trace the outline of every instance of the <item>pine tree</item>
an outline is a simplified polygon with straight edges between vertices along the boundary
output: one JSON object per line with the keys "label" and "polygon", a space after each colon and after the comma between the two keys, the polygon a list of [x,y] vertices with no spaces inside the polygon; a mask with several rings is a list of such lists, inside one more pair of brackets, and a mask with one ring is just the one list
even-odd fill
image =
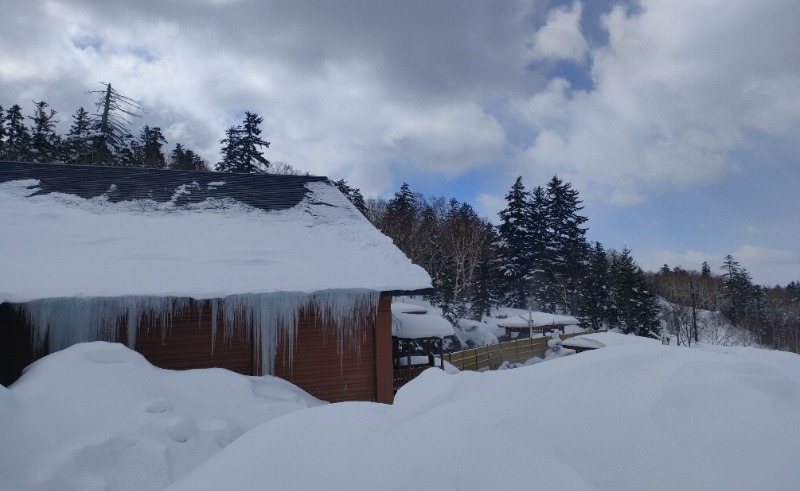
{"label": "pine tree", "polygon": [[139,167],[164,169],[167,166],[166,159],[161,149],[167,142],[159,127],[150,127],[146,124],[141,132],[138,140],[132,144],[132,148],[135,165]]}
{"label": "pine tree", "polygon": [[185,149],[182,144],[177,143],[170,155],[169,164],[169,168],[175,170],[203,171],[207,171],[208,167],[205,161],[191,150]]}
{"label": "pine tree", "polygon": [[34,115],[29,117],[33,122],[30,153],[32,162],[51,163],[58,160],[60,144],[60,139],[55,131],[55,126],[58,121],[54,120],[56,113],[53,109],[47,110],[49,106],[45,101],[34,102],[36,108]]}
{"label": "pine tree", "polygon": [[4,159],[14,161],[30,161],[30,156],[31,136],[29,130],[25,124],[21,106],[15,104],[7,110],[5,119],[6,123],[5,133],[6,137],[4,144]]}
{"label": "pine tree", "polygon": [[659,310],[656,297],[649,289],[642,270],[635,263],[628,248],[623,248],[622,253],[612,253],[611,274],[611,298],[613,306],[611,323],[613,327],[618,327],[626,334],[631,333],[658,339],[660,335]]}
{"label": "pine tree", "polygon": [[416,254],[414,248],[414,240],[418,209],[418,197],[415,193],[411,191],[410,186],[404,182],[399,190],[387,204],[385,228],[384,232],[393,239],[396,245],[412,259],[412,261],[416,261]]}
{"label": "pine tree", "polygon": [[721,268],[723,270],[722,296],[727,301],[725,306],[722,311],[734,325],[741,326],[744,319],[752,285],[749,273],[743,268],[739,264],[731,255],[727,255]]}
{"label": "pine tree", "polygon": [[531,261],[531,294],[538,308],[554,312],[557,299],[549,295],[551,279],[547,275],[547,251],[548,231],[547,208],[547,196],[542,186],[537,186],[530,193],[528,224],[528,242],[530,247]]}
{"label": "pine tree", "polygon": [[491,312],[491,307],[497,304],[495,273],[493,266],[495,261],[496,253],[494,246],[497,241],[495,229],[490,223],[486,222],[483,226],[483,239],[477,263],[473,282],[471,286],[471,315],[477,320],[481,320],[483,316],[489,316]]}
{"label": "pine tree", "polygon": [[223,158],[215,167],[216,171],[250,173],[266,173],[271,163],[262,155],[261,147],[269,148],[270,143],[262,139],[259,125],[263,122],[263,118],[254,113],[246,112],[243,125],[230,127],[226,132],[226,137],[219,142],[223,145],[221,152]]}
{"label": "pine tree", "polygon": [[0,160],[6,160],[5,151],[6,124],[5,122],[4,108],[0,104]]}
{"label": "pine tree", "polygon": [[583,295],[580,305],[580,325],[592,329],[599,329],[608,318],[610,310],[609,281],[609,266],[606,252],[600,242],[596,242],[591,251],[586,274],[583,285]]}
{"label": "pine tree", "polygon": [[348,199],[354,206],[366,216],[367,212],[366,204],[362,195],[359,189],[349,186],[345,180],[343,179],[333,182],[336,186]]}
{"label": "pine tree", "polygon": [[711,269],[707,261],[703,261],[701,268],[701,276],[704,278],[709,278],[711,275]]}
{"label": "pine tree", "polygon": [[546,243],[547,250],[543,268],[550,283],[549,298],[558,302],[565,313],[576,313],[578,288],[586,267],[585,259],[588,251],[588,244],[585,238],[586,229],[581,226],[588,220],[577,212],[583,209],[576,190],[571,189],[571,183],[564,183],[555,175],[548,184],[546,191],[547,204],[546,217],[548,225]]}
{"label": "pine tree", "polygon": [[516,308],[527,308],[530,300],[529,296],[529,282],[532,270],[532,253],[530,239],[530,206],[529,195],[524,186],[520,175],[505,198],[507,203],[506,208],[499,212],[500,223],[498,227],[497,260],[497,266],[502,282],[501,288],[505,303]]}
{"label": "pine tree", "polygon": [[69,131],[61,147],[61,160],[68,164],[83,165],[93,164],[92,128],[92,123],[89,113],[81,106],[72,117],[73,121]]}

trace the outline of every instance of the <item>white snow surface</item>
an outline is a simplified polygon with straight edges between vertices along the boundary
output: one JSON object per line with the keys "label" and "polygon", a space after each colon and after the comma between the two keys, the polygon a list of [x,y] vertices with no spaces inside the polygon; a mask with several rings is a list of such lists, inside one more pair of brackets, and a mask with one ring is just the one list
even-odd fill
{"label": "white snow surface", "polygon": [[630,339],[626,343],[513,370],[449,375],[438,369],[429,369],[398,392],[393,406],[359,403],[344,403],[298,411],[253,429],[172,487],[171,491],[238,489],[292,489],[405,490],[409,489],[704,490],[795,490],[800,479],[796,458],[800,450],[800,355],[746,348],[717,352],[673,347]]}
{"label": "white snow surface", "polygon": [[442,317],[434,315],[430,315],[407,313],[392,313],[392,335],[396,337],[410,339],[416,339],[430,337],[436,337],[443,338],[449,336],[453,336],[455,333],[453,326],[446,320]]}
{"label": "white snow surface", "polygon": [[435,367],[400,389],[392,406],[364,402],[323,405],[286,382],[270,377],[246,377],[218,369],[176,372],[154,368],[139,355],[119,345],[100,342],[76,345],[33,364],[18,382],[0,392],[0,488],[12,490],[98,490],[167,489],[174,491],[289,489],[295,490],[522,489],[585,490],[796,490],[800,475],[800,355],[758,349],[701,345],[699,349],[662,345],[657,341],[611,333],[588,335],[606,347],[511,370],[449,374]]}
{"label": "white snow surface", "polygon": [[[32,196],[38,183],[35,179],[0,183],[0,301],[25,302],[36,299],[66,297],[162,296],[204,298],[223,298],[230,295],[285,291],[307,293],[331,289],[414,290],[431,287],[430,275],[414,264],[385,236],[372,226],[336,188],[325,182],[307,183],[309,192],[302,202],[289,210],[265,212],[232,200],[210,200],[187,206],[143,200],[113,203],[102,197],[88,199],[57,193]],[[191,191],[187,189],[176,190],[176,196]]]}
{"label": "white snow surface", "polygon": [[209,458],[238,437],[261,423],[300,409],[325,404],[288,382],[271,376],[249,377],[221,369],[174,371],[153,367],[141,355],[118,344],[96,342],[78,344],[43,358],[28,367],[21,379],[8,388],[0,387],[0,490],[40,490],[79,491],[163,489]]}

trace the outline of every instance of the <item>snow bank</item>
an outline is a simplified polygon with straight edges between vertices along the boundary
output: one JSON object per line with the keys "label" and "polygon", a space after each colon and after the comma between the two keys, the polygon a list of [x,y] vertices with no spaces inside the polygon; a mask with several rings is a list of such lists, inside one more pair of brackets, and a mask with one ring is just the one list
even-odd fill
{"label": "snow bank", "polygon": [[27,368],[22,378],[8,389],[0,388],[0,489],[14,490],[45,489],[68,491],[162,489],[191,470],[256,425],[300,409],[324,404],[288,382],[272,377],[247,377],[222,369],[171,371],[153,367],[141,355],[118,344],[96,342],[77,345],[41,359]]}
{"label": "snow bank", "polygon": [[169,489],[173,491],[236,489],[335,489],[364,490],[450,489],[689,490],[795,490],[800,479],[796,458],[800,451],[800,356],[745,348],[721,353],[633,341],[512,371],[448,374],[432,368],[397,392],[394,406],[359,403],[345,403],[299,411],[253,429]]}
{"label": "snow bank", "polygon": [[307,182],[308,193],[299,205],[287,210],[266,212],[232,200],[209,199],[199,203],[179,207],[174,200],[162,203],[146,200],[111,202],[103,197],[88,199],[57,193],[34,195],[38,181],[24,180],[0,183],[0,284],[0,302],[25,302],[41,298],[152,296],[219,298],[237,294],[282,292],[313,292],[332,289],[411,290],[430,288],[430,276],[410,260],[360,214],[336,188],[325,182]]}

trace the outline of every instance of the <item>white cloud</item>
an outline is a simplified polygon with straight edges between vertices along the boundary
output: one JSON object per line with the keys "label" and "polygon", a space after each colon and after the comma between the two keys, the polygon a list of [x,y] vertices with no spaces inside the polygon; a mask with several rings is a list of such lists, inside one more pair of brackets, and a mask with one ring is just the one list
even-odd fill
{"label": "white cloud", "polygon": [[457,175],[467,170],[493,161],[501,156],[506,143],[503,129],[495,118],[485,113],[476,104],[457,104],[426,109],[422,108],[397,108],[392,112],[394,121],[385,135],[385,143],[397,152],[400,157],[409,159],[410,163],[421,170],[443,172],[449,175]]}
{"label": "white cloud", "polygon": [[588,45],[580,30],[580,22],[582,11],[582,3],[574,2],[571,7],[556,8],[551,10],[544,25],[537,31],[533,39],[533,44],[530,50],[531,59],[544,59],[567,60],[578,62],[583,62]]}
{"label": "white cloud", "polygon": [[683,185],[713,182],[736,170],[760,164],[740,161],[737,154],[748,146],[754,130],[789,143],[795,141],[790,135],[800,128],[800,57],[787,53],[788,46],[800,46],[800,32],[786,20],[799,15],[795,2],[698,2],[686,0],[644,0],[640,10],[630,13],[618,6],[602,20],[609,36],[609,44],[591,50],[593,88],[576,91],[555,80],[544,91],[517,102],[525,120],[539,133],[525,154],[531,167],[555,170],[580,168],[587,180],[611,190],[606,196],[641,195],[640,189],[662,184]]}

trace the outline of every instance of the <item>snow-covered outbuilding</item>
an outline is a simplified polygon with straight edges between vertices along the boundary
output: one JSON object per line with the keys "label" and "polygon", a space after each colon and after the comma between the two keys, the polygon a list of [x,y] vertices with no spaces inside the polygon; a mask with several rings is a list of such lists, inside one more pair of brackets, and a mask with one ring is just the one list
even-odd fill
{"label": "snow-covered outbuilding", "polygon": [[505,330],[506,336],[510,337],[514,333],[527,333],[531,334],[536,333],[546,334],[548,332],[555,330],[563,330],[565,326],[578,324],[578,320],[574,317],[570,316],[553,314],[542,312],[529,312],[524,315],[518,315],[497,321],[497,326]]}
{"label": "snow-covered outbuilding", "polygon": [[406,304],[392,303],[392,322],[394,385],[395,391],[427,369],[436,365],[435,353],[439,353],[439,366],[444,370],[444,360],[442,356],[444,338],[454,336],[455,332],[453,326],[445,319],[438,315],[426,315],[426,308],[411,308]]}
{"label": "snow-covered outbuilding", "polygon": [[44,355],[82,341],[103,340],[126,343],[159,367],[178,369],[220,367],[252,375],[273,374],[290,381],[323,400],[393,400],[391,294],[418,292],[431,287],[430,277],[382,234],[324,177],[224,173],[0,162],[0,382],[7,385],[18,377],[26,364]]}

